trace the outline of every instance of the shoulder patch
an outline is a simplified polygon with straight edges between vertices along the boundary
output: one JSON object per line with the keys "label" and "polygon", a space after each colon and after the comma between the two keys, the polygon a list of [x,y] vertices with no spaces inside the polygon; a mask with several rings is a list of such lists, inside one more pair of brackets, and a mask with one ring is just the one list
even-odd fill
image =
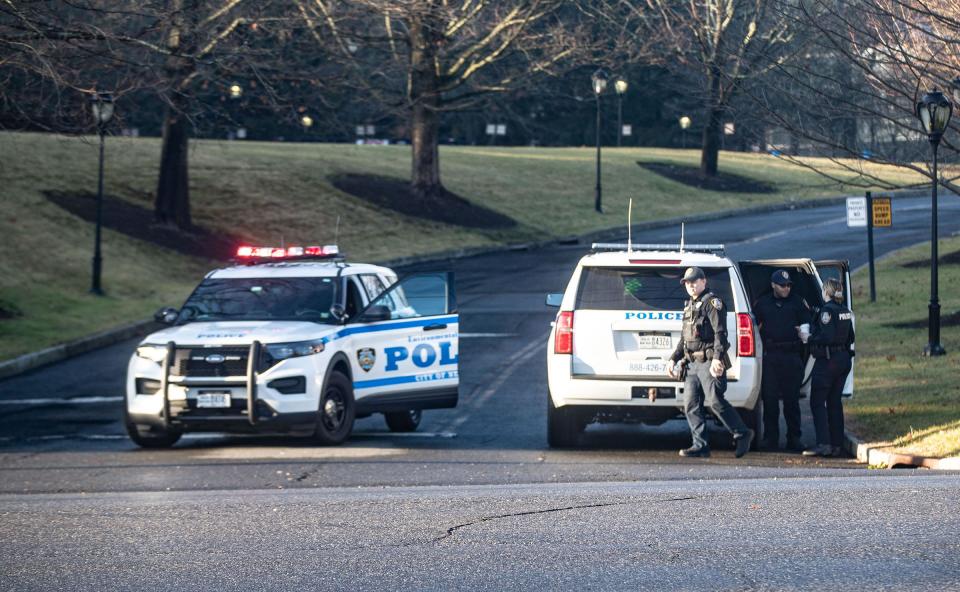
{"label": "shoulder patch", "polygon": [[722,301],[718,298],[714,297],[711,301],[712,305],[718,310],[722,310],[723,306],[723,305]]}
{"label": "shoulder patch", "polygon": [[832,317],[831,313],[827,311],[823,311],[820,316],[821,324],[826,325],[830,323],[832,319]]}

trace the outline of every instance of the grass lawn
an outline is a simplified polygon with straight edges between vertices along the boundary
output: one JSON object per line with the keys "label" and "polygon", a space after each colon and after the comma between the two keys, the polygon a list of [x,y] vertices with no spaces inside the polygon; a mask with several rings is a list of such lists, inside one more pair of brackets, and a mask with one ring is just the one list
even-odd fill
{"label": "grass lawn", "polygon": [[[475,230],[427,221],[380,209],[335,189],[328,180],[335,174],[356,173],[409,178],[410,147],[215,141],[193,141],[190,152],[191,197],[195,224],[264,244],[332,242],[337,218],[341,219],[339,244],[355,260],[378,261],[463,247],[477,247],[558,237],[624,225],[627,200],[633,197],[635,222],[692,213],[862,191],[827,182],[823,177],[765,154],[721,153],[720,170],[772,183],[778,191],[764,194],[701,192],[641,168],[636,161],[697,165],[699,151],[634,148],[603,150],[605,215],[593,213],[594,153],[592,148],[558,148],[442,147],[442,177],[448,189],[471,201],[514,218],[518,225],[506,230]],[[44,191],[95,192],[98,148],[95,139],[36,134],[0,133],[0,246],[0,360],[145,317],[164,304],[178,305],[214,262],[188,257],[108,230],[104,236],[104,299],[88,295],[93,226],[46,200]],[[150,209],[159,160],[160,139],[116,137],[107,141],[105,193]],[[912,175],[892,169],[883,176],[904,183],[918,182]],[[855,174],[822,160],[818,164],[851,181]]]}
{"label": "grass lawn", "polygon": [[[853,432],[868,442],[885,442],[898,452],[939,457],[960,455],[960,326],[942,326],[941,341],[947,352],[944,357],[926,358],[920,355],[928,339],[927,325],[930,279],[929,266],[910,268],[902,266],[906,262],[929,259],[930,243],[899,252],[877,264],[877,303],[869,303],[869,274],[863,269],[854,279],[857,344],[855,397],[845,405]],[[945,318],[960,311],[960,296],[954,287],[960,286],[960,264],[940,264],[940,281],[941,316]],[[960,249],[960,237],[940,241],[940,256]],[[896,328],[892,324],[916,321],[918,328]]]}

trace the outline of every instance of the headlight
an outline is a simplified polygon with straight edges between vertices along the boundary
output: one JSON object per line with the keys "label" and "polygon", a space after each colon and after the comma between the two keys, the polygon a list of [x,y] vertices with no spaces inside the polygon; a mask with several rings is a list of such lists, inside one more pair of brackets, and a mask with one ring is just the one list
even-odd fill
{"label": "headlight", "polygon": [[152,345],[148,344],[139,346],[136,350],[136,356],[147,359],[159,364],[162,364],[167,353],[167,348],[163,345]]}
{"label": "headlight", "polygon": [[312,340],[299,342],[272,344],[267,344],[264,346],[270,356],[276,360],[281,360],[294,357],[298,357],[312,355],[324,351],[325,347],[322,340]]}

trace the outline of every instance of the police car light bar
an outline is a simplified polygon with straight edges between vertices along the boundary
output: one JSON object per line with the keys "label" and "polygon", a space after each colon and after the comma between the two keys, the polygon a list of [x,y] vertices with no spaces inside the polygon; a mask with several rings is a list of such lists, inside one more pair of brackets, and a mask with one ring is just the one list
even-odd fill
{"label": "police car light bar", "polygon": [[722,253],[725,251],[725,245],[721,244],[647,244],[603,243],[593,243],[591,247],[591,251],[653,251],[684,252],[689,251],[693,252]]}
{"label": "police car light bar", "polygon": [[237,259],[249,261],[302,259],[315,258],[335,258],[341,255],[337,245],[326,245],[324,246],[310,246],[302,247],[298,246],[286,247],[264,247],[242,246],[237,249],[236,255]]}

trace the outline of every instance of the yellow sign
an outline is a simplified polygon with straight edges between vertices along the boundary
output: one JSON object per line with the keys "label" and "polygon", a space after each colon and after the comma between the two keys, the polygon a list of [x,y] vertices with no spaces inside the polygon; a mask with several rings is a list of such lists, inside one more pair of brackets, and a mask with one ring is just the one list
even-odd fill
{"label": "yellow sign", "polygon": [[892,226],[892,206],[890,197],[874,197],[872,200],[872,215],[873,227],[888,227]]}

